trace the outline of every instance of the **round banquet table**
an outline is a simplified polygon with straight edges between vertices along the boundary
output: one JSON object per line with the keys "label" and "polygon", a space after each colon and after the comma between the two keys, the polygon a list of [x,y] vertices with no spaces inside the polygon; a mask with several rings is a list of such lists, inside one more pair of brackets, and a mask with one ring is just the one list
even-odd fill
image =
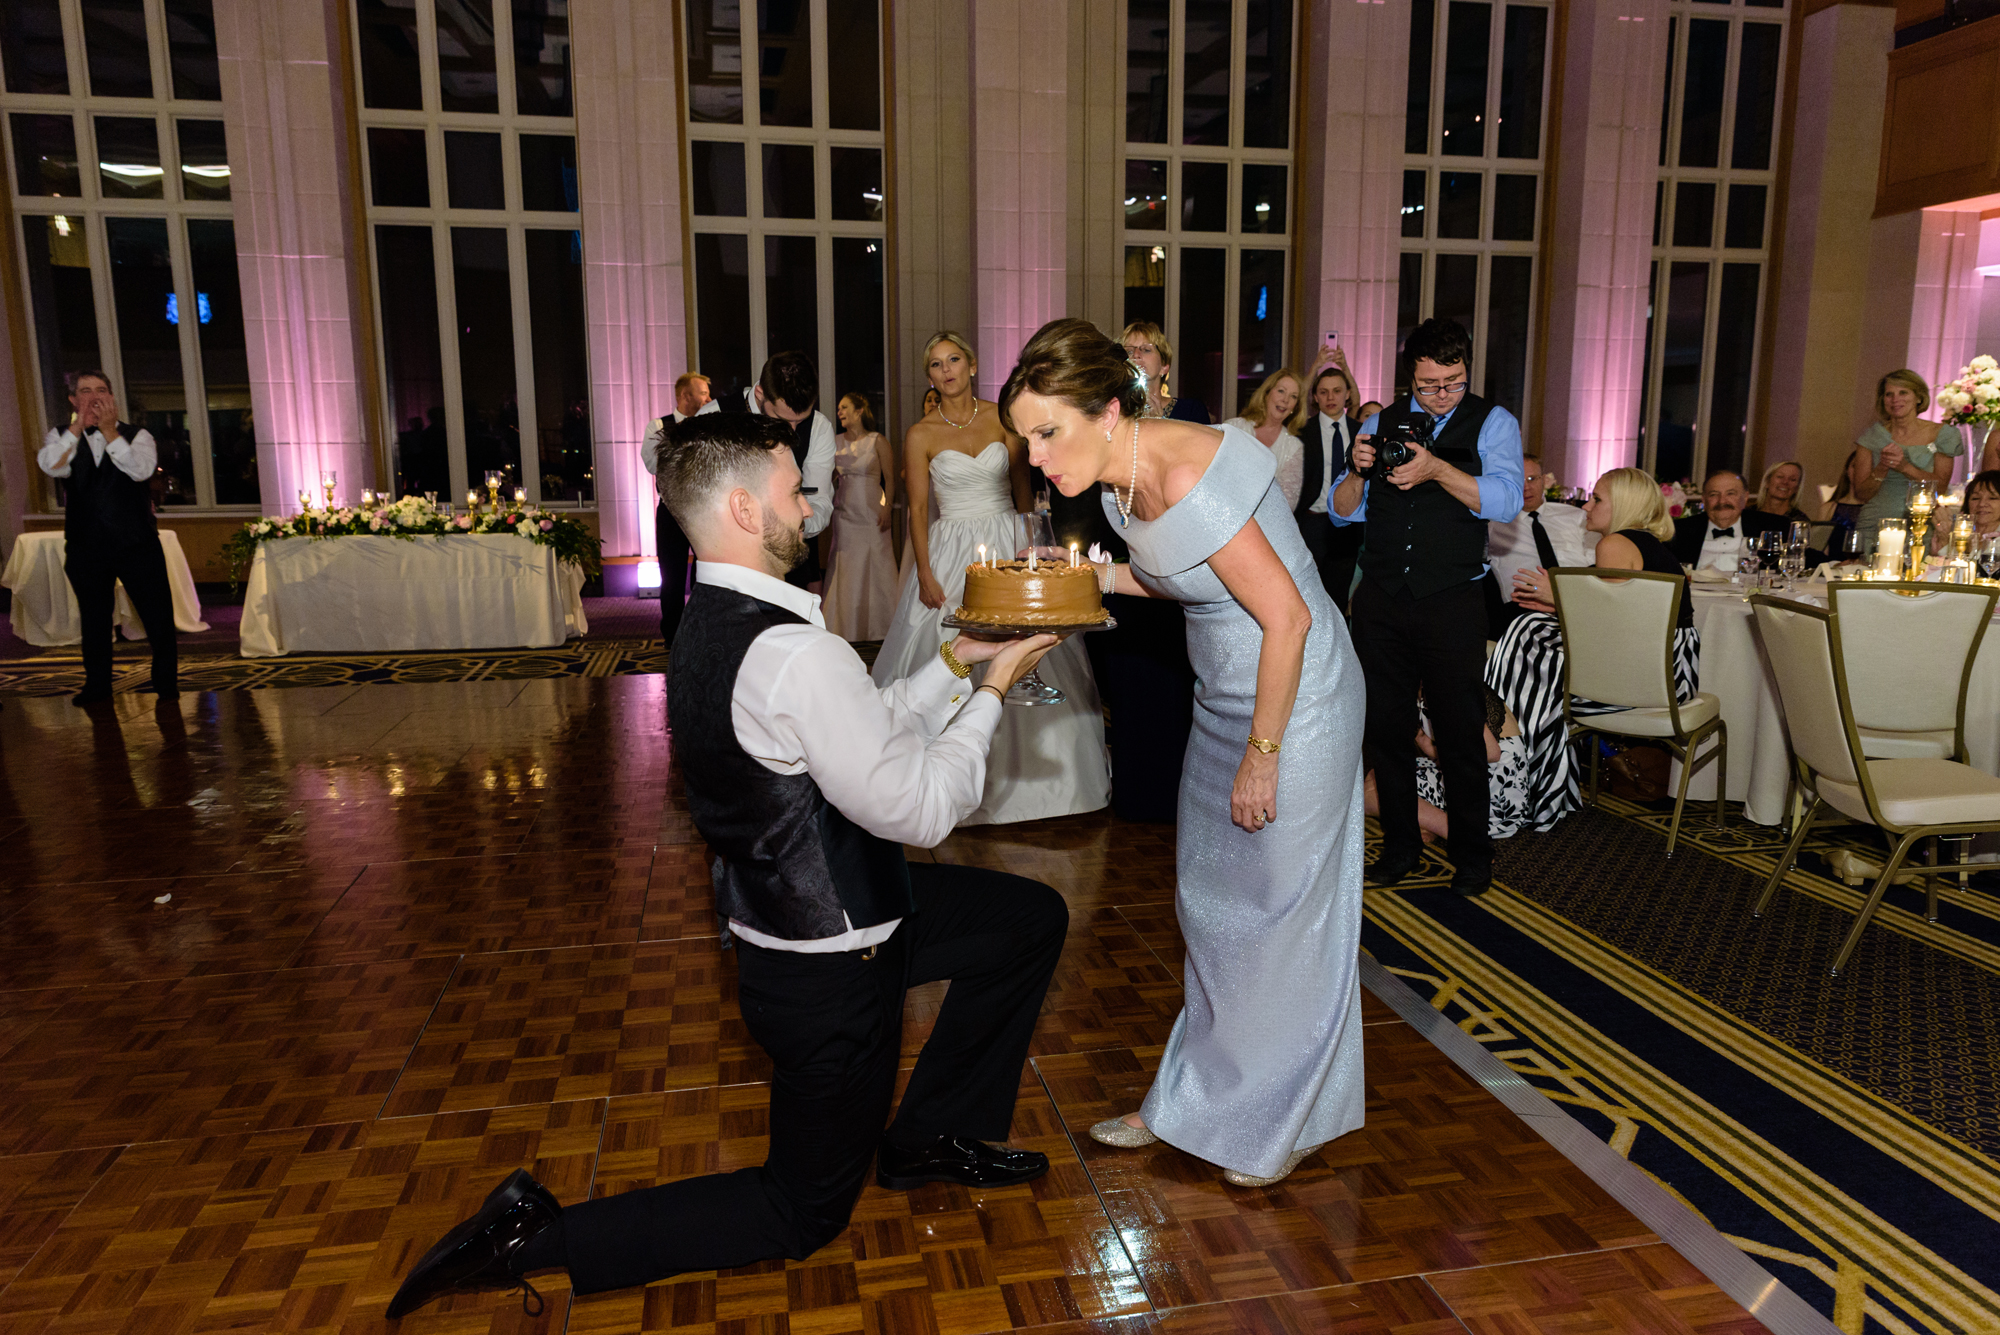
{"label": "round banquet table", "polygon": [[[1718,697],[1729,734],[1728,799],[1743,802],[1746,818],[1759,825],[1785,825],[1791,761],[1776,687],[1755,632],[1752,607],[1734,590],[1709,591],[1696,584],[1693,607],[1695,622],[1701,633],[1700,689]],[[2000,627],[1989,627],[1975,661],[1966,704],[1966,741],[1970,762],[1988,773],[2000,774]],[[1715,767],[1709,764],[1690,780],[1688,803],[1715,796]],[[1957,670],[1913,648],[1912,670]],[[1782,595],[1823,606],[1823,592],[1810,588]],[[1670,779],[1678,783],[1678,765]]]}
{"label": "round banquet table", "polygon": [[[0,579],[0,584],[12,591],[10,621],[13,632],[28,643],[43,647],[80,644],[82,637],[81,617],[75,595],[63,568],[67,542],[61,532],[34,532],[18,536]],[[159,529],[171,593],[175,626],[180,633],[191,634],[207,631],[189,564],[173,530]],[[121,583],[116,586],[114,622],[130,641],[145,639],[145,631]]]}

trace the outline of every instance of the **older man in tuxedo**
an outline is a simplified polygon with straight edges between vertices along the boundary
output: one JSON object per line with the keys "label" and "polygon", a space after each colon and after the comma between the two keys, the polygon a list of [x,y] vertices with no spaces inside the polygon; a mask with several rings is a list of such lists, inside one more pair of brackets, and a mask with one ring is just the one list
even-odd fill
{"label": "older man in tuxedo", "polygon": [[1767,531],[1786,532],[1788,521],[1752,507],[1745,482],[1739,474],[1725,468],[1711,472],[1703,483],[1704,514],[1676,519],[1674,536],[1668,545],[1683,565],[1736,571],[1739,557],[1753,548],[1756,536]]}

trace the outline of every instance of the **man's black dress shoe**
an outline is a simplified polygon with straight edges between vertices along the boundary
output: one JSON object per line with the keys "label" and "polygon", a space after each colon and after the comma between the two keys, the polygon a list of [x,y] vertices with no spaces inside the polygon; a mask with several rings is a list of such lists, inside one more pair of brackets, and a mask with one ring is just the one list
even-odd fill
{"label": "man's black dress shoe", "polygon": [[1405,878],[1418,867],[1424,857],[1420,849],[1405,852],[1385,851],[1372,863],[1367,866],[1363,876],[1368,883],[1380,886],[1393,886]]}
{"label": "man's black dress shoe", "polygon": [[1480,895],[1490,888],[1492,877],[1491,863],[1462,863],[1456,865],[1450,885],[1451,891],[1459,895],[1469,897]]}
{"label": "man's black dress shoe", "polygon": [[390,1304],[386,1316],[395,1320],[447,1293],[524,1288],[529,1315],[541,1315],[542,1299],[512,1265],[524,1245],[558,1219],[561,1208],[555,1196],[523,1170],[516,1170],[491,1192],[476,1214],[454,1227],[415,1264]]}
{"label": "man's black dress shoe", "polygon": [[111,700],[113,693],[109,687],[87,687],[82,691],[71,697],[71,704],[78,707],[84,707]]}
{"label": "man's black dress shoe", "polygon": [[943,1181],[976,1187],[995,1187],[1027,1182],[1045,1174],[1050,1164],[1046,1155],[1035,1151],[993,1146],[970,1137],[941,1137],[928,1146],[914,1150],[899,1149],[884,1138],[878,1150],[877,1183],[890,1190],[908,1190],[928,1182]]}

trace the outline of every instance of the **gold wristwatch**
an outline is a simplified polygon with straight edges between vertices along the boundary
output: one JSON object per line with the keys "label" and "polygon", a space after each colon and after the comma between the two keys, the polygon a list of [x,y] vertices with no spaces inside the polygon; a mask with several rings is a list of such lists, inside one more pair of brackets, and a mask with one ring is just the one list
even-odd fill
{"label": "gold wristwatch", "polygon": [[959,679],[967,679],[971,675],[972,667],[962,662],[953,654],[950,641],[941,643],[939,653],[942,660],[949,670]]}
{"label": "gold wristwatch", "polygon": [[1280,752],[1281,743],[1275,740],[1260,738],[1253,734],[1247,738],[1248,745],[1266,755],[1274,755]]}

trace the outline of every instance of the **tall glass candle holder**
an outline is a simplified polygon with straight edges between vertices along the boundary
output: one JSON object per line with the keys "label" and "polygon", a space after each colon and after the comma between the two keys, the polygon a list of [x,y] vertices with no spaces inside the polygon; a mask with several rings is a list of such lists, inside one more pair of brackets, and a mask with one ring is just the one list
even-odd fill
{"label": "tall glass candle holder", "polygon": [[1895,580],[1901,577],[1909,543],[1908,525],[1904,519],[1897,517],[1881,519],[1877,533],[1873,564],[1871,572],[1875,579]]}

